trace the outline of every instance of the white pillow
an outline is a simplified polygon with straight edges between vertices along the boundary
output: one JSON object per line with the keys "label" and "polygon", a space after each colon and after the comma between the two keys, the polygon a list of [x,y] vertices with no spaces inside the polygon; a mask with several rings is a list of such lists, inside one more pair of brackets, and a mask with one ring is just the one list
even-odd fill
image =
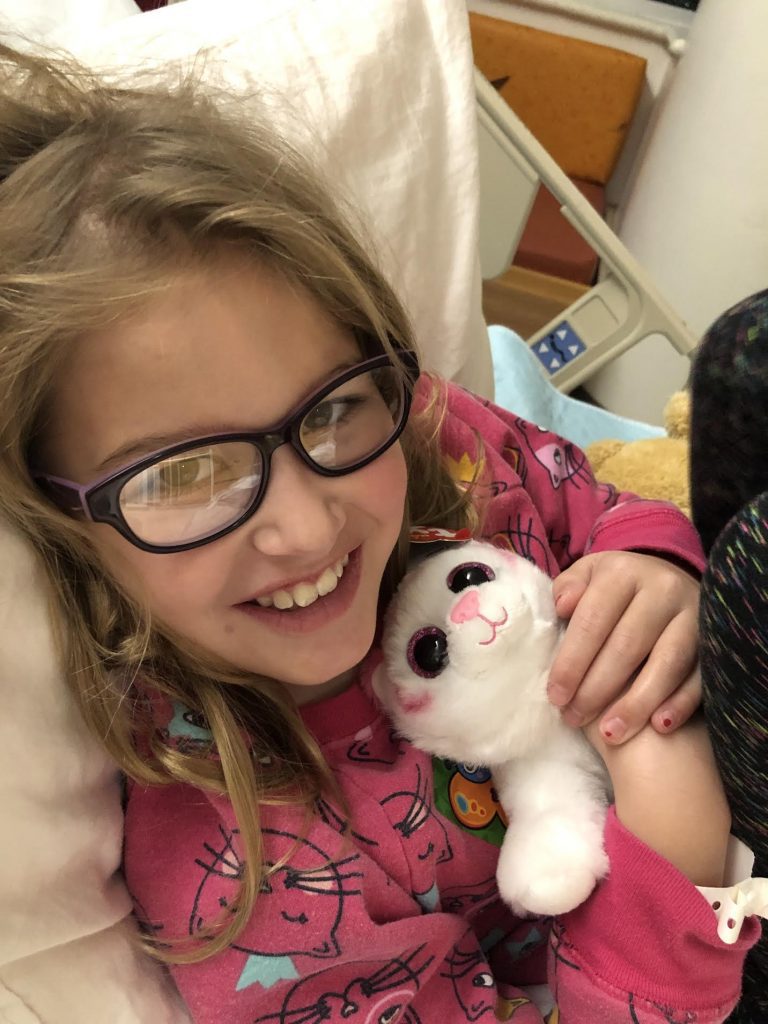
{"label": "white pillow", "polygon": [[139,65],[161,66],[170,60],[188,59],[205,49],[208,74],[244,93],[262,90],[262,99],[335,181],[341,181],[369,220],[383,267],[408,307],[427,366],[491,398],[493,386],[489,344],[482,315],[478,239],[479,192],[475,102],[467,13],[463,0],[188,0],[180,4],[114,22],[69,44],[79,55],[98,67],[119,67],[122,75]]}
{"label": "white pillow", "polygon": [[54,655],[47,599],[34,554],[6,525],[0,523],[0,809],[0,1020],[5,1024],[175,1024],[188,1020],[160,969],[138,952],[131,940],[130,897],[118,872],[123,844],[119,774],[82,722]]}
{"label": "white pillow", "polygon": [[15,0],[0,0],[0,25],[5,33],[8,27],[23,37],[26,41],[55,47],[68,45],[71,38],[75,40],[115,20],[140,13],[140,9],[134,0],[56,0],[55,4],[48,0],[24,0],[23,4]]}

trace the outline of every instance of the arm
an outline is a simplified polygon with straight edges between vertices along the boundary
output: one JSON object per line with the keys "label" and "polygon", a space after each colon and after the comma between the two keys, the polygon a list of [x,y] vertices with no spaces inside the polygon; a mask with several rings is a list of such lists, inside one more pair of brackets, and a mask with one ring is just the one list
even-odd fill
{"label": "arm", "polygon": [[477,474],[476,494],[484,517],[484,537],[503,527],[513,492],[522,485],[537,513],[532,525],[549,542],[551,563],[545,566],[553,577],[585,555],[605,551],[640,551],[660,554],[690,569],[696,576],[703,570],[704,560],[698,536],[686,516],[669,502],[642,499],[630,492],[619,492],[610,484],[597,482],[584,452],[568,441],[456,386],[423,376],[413,403],[416,412],[430,406],[436,387],[444,400],[445,414],[440,421],[442,446],[450,468],[459,482],[467,483]]}
{"label": "arm", "polygon": [[[570,724],[578,726],[602,713],[604,735],[614,743],[626,740],[652,718],[654,727],[666,733],[684,723],[700,702],[700,686],[696,665],[697,578],[704,560],[696,532],[683,514],[668,503],[643,500],[596,482],[583,453],[573,445],[461,390],[446,385],[447,412],[442,423],[445,454],[460,480],[477,479],[475,490],[483,521],[483,535],[532,559],[555,578],[555,596],[560,617],[571,621],[550,677],[550,700],[565,710]],[[637,680],[621,700],[617,699],[639,669]]]}
{"label": "arm", "polygon": [[721,885],[730,818],[706,731],[699,720],[687,725],[672,736],[662,737],[647,727],[620,749],[605,744],[596,725],[587,730],[590,738],[607,763],[615,790],[616,805],[609,815],[605,839],[611,865],[609,875],[588,900],[556,925],[550,970],[562,1014],[577,1023],[593,1019],[599,1005],[605,1021],[635,1020],[638,1024],[691,1020],[711,1024],[724,1020],[737,999],[744,956],[759,932],[756,920],[746,921],[736,945],[728,947],[717,938],[717,918],[708,903],[690,884]]}

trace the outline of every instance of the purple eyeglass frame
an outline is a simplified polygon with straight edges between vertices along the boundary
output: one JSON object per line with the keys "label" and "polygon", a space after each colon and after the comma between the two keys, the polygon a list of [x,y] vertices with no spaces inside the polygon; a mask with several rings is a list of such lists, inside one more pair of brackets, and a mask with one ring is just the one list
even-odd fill
{"label": "purple eyeglass frame", "polygon": [[[238,528],[256,512],[265,494],[269,479],[272,455],[282,445],[289,444],[307,466],[319,475],[329,477],[344,476],[364,467],[381,455],[396,442],[406,425],[410,410],[413,386],[419,374],[418,360],[414,352],[398,349],[398,358],[406,371],[400,420],[386,442],[360,461],[341,468],[322,467],[313,461],[301,445],[299,432],[304,417],[329,394],[347,381],[372,370],[394,365],[389,354],[381,354],[357,364],[327,382],[278,423],[264,431],[222,433],[194,438],[156,451],[128,465],[83,484],[52,475],[32,473],[34,480],[57,507],[72,514],[83,514],[89,521],[106,523],[114,528],[130,543],[144,551],[160,554],[185,551],[213,542]],[[259,486],[247,508],[236,520],[211,535],[178,545],[154,545],[139,538],[127,524],[119,505],[121,490],[131,478],[163,459],[201,446],[227,441],[245,441],[254,445],[262,454],[263,470]]]}

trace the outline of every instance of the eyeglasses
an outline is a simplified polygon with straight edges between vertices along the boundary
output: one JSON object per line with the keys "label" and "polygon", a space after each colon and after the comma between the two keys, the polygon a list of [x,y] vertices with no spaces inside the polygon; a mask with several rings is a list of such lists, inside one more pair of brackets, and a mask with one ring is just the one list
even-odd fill
{"label": "eyeglasses", "polygon": [[265,431],[219,434],[190,440],[162,449],[110,474],[84,484],[45,474],[35,474],[36,481],[55,504],[67,512],[84,514],[90,521],[108,523],[136,547],[154,553],[178,552],[206,544],[236,529],[257,511],[267,489],[272,455],[281,446],[288,443],[310,469],[326,477],[344,476],[366,466],[394,444],[407,422],[418,365],[413,354],[404,351],[398,354],[408,373],[394,366],[388,354],[365,360],[328,382],[279,423]]}

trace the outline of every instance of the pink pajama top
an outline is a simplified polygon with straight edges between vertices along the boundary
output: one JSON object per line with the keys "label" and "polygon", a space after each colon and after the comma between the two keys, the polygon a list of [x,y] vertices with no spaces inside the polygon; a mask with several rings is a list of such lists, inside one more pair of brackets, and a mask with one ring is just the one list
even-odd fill
{"label": "pink pajama top", "polygon": [[[204,1024],[455,1024],[511,1019],[517,1024],[714,1024],[725,1020],[738,997],[744,954],[757,937],[757,923],[748,921],[734,946],[718,940],[716,915],[701,894],[674,867],[639,841],[609,812],[604,836],[611,872],[582,906],[558,919],[516,919],[498,898],[494,874],[503,829],[486,770],[429,757],[395,734],[366,684],[380,657],[375,649],[362,668],[359,683],[340,695],[303,708],[304,722],[319,742],[346,798],[349,816],[322,800],[307,830],[303,809],[267,806],[262,812],[265,859],[271,865],[291,857],[267,879],[248,925],[229,949],[201,963],[171,968],[194,1021]],[[596,482],[580,449],[458,388],[447,385],[448,411],[442,426],[442,450],[457,481],[470,480],[478,469],[484,536],[527,557],[553,576],[584,553],[622,549],[656,551],[700,570],[704,562],[697,538],[687,519],[671,505],[641,500]],[[181,784],[130,790],[126,812],[125,872],[140,915],[157,936],[193,935],[218,917],[236,895],[243,853],[231,805],[226,799]],[[181,706],[158,705],[157,726],[170,743],[204,741],[206,728]],[[425,400],[428,384],[420,383],[416,405]]]}

